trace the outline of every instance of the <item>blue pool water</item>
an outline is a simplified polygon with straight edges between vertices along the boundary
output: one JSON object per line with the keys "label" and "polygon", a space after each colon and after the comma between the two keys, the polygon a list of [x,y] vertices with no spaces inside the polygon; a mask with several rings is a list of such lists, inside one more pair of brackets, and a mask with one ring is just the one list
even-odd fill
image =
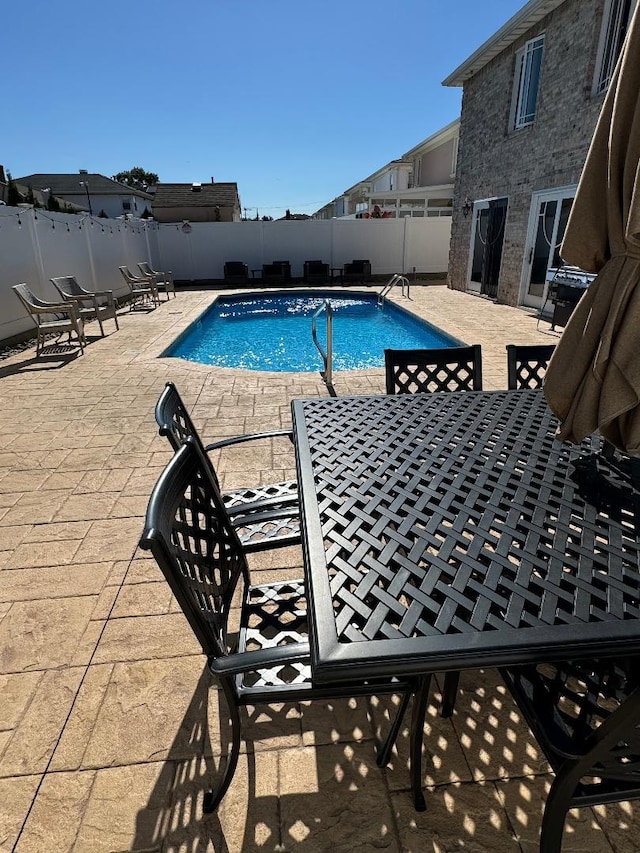
{"label": "blue pool water", "polygon": [[[307,372],[323,370],[322,359],[312,340],[310,319],[326,298],[330,299],[333,310],[333,370],[348,370],[379,367],[384,364],[383,349],[388,348],[410,348],[455,346],[460,342],[388,302],[378,309],[376,295],[330,291],[324,292],[292,292],[269,295],[248,295],[220,298],[171,345],[162,355],[218,366],[237,367],[251,370]],[[326,323],[323,312],[317,322],[318,339],[326,350]]]}

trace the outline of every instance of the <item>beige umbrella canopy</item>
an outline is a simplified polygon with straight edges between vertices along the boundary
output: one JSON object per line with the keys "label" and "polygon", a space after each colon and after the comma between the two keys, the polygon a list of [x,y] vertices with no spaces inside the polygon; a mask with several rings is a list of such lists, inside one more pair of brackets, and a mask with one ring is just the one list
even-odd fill
{"label": "beige umbrella canopy", "polygon": [[561,250],[564,260],[587,271],[599,273],[575,309],[556,348],[547,373],[544,390],[549,405],[561,421],[558,438],[576,443],[598,429],[610,443],[630,454],[640,455],[640,4],[634,13],[623,49],[606,96],[582,174]]}

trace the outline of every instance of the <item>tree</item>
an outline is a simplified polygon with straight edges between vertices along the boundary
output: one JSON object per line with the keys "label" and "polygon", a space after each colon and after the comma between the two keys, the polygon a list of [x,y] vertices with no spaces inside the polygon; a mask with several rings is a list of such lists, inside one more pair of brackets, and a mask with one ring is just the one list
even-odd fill
{"label": "tree", "polygon": [[135,189],[142,190],[147,190],[148,186],[157,184],[159,180],[157,173],[148,172],[140,167],[135,167],[126,171],[122,171],[112,176],[112,179]]}
{"label": "tree", "polygon": [[16,206],[23,202],[23,197],[12,178],[11,173],[7,172],[8,183],[7,186],[7,204],[10,206]]}

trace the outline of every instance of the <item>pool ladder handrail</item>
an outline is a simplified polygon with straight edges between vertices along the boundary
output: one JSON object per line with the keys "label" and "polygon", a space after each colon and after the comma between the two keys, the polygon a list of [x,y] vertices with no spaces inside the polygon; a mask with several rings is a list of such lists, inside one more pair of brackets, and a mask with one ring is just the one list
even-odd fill
{"label": "pool ladder handrail", "polygon": [[[333,310],[329,299],[324,299],[322,304],[313,315],[312,320],[312,335],[314,343],[321,355],[324,365],[324,370],[322,374],[324,380],[327,385],[332,385],[332,369],[333,347],[332,332],[333,314]],[[326,330],[327,350],[325,351],[319,342],[317,336],[317,319],[321,313],[326,310]]]}
{"label": "pool ladder handrail", "polygon": [[410,284],[408,279],[406,276],[395,273],[383,287],[378,294],[377,301],[378,308],[382,306],[385,298],[393,288],[400,284],[401,287],[401,294],[403,298],[405,295],[405,286],[406,288],[406,295],[410,300]]}

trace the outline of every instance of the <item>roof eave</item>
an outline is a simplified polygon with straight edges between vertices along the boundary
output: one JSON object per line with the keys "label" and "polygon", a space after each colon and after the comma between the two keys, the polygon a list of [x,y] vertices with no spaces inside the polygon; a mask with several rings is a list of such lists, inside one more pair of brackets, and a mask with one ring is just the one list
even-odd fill
{"label": "roof eave", "polygon": [[530,0],[493,35],[447,77],[442,81],[442,85],[454,87],[461,86],[472,77],[494,58],[505,50],[524,33],[563,3],[566,0]]}

